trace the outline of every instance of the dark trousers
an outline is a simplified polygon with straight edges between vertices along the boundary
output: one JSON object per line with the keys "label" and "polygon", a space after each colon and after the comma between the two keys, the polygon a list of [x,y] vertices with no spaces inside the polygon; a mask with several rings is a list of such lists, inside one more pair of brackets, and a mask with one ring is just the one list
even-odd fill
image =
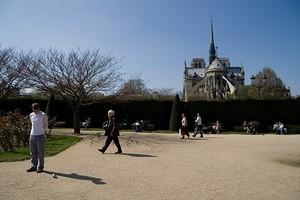
{"label": "dark trousers", "polygon": [[189,138],[190,135],[189,134],[188,127],[186,126],[182,126],[181,129],[181,134],[183,139],[186,134]]}
{"label": "dark trousers", "polygon": [[194,138],[200,131],[201,137],[203,137],[203,126],[202,125],[198,125],[196,124],[194,135]]}
{"label": "dark trousers", "polygon": [[118,152],[122,152],[122,150],[119,140],[117,136],[108,136],[103,147],[101,148],[103,151],[104,153],[112,141],[114,141],[115,144],[118,149]]}

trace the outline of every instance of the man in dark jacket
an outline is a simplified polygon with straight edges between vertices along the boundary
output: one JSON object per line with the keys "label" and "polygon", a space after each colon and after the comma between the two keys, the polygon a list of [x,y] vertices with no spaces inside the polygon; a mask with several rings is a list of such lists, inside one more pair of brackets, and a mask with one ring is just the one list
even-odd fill
{"label": "man in dark jacket", "polygon": [[119,130],[116,124],[115,118],[114,115],[115,114],[113,110],[109,110],[108,112],[108,116],[107,127],[105,131],[105,136],[107,136],[107,138],[103,147],[97,150],[101,151],[99,152],[105,153],[106,150],[112,141],[113,140],[118,149],[118,151],[114,153],[119,154],[123,153],[122,152],[122,149],[118,138],[119,134]]}

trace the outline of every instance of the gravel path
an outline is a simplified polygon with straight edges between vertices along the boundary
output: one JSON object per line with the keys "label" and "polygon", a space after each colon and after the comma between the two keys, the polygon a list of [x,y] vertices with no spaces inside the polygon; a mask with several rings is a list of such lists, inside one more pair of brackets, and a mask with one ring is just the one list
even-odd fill
{"label": "gravel path", "polygon": [[[46,158],[45,163],[45,172],[40,174],[24,172],[30,165],[29,161],[10,162],[0,163],[0,199],[7,200],[61,199],[68,200],[86,199],[117,200],[122,199],[130,200],[141,199],[166,200],[181,199],[196,200],[203,199],[238,200],[242,199],[269,200],[284,199],[295,200],[300,200],[300,135],[290,135],[286,136],[278,135],[205,135],[204,139],[196,138],[181,140],[178,135],[172,134],[122,133],[120,140],[125,154],[119,155],[112,154],[117,148],[112,144],[106,153],[102,154],[97,151],[98,146],[104,143],[105,136],[87,136],[80,142],[55,156]],[[58,178],[51,177],[54,172]]]}

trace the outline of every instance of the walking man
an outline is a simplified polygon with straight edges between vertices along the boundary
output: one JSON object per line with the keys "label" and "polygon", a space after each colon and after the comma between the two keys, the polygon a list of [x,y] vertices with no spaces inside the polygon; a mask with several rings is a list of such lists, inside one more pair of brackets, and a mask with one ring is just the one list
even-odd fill
{"label": "walking man", "polygon": [[122,152],[121,146],[118,138],[119,134],[119,130],[116,124],[115,118],[114,116],[115,112],[113,110],[109,110],[108,112],[108,116],[107,127],[105,131],[105,136],[107,136],[107,138],[103,147],[99,149],[98,150],[103,153],[105,153],[106,150],[112,141],[114,141],[115,144],[118,149],[118,151],[114,153],[119,154],[123,153]]}
{"label": "walking man", "polygon": [[200,135],[201,139],[203,136],[203,132],[202,128],[203,130],[202,120],[199,113],[197,113],[197,116],[195,122],[195,127],[196,125],[195,129],[195,133],[194,131],[193,137],[197,137],[196,136],[200,131],[201,137]]}

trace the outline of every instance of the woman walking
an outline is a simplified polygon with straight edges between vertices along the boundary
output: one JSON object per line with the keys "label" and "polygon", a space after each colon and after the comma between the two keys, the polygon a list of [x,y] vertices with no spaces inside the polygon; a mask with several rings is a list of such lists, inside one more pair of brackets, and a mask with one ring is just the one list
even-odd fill
{"label": "woman walking", "polygon": [[182,135],[181,139],[184,139],[184,136],[187,135],[189,139],[188,125],[187,120],[187,119],[184,113],[182,113],[181,128],[181,135]]}

